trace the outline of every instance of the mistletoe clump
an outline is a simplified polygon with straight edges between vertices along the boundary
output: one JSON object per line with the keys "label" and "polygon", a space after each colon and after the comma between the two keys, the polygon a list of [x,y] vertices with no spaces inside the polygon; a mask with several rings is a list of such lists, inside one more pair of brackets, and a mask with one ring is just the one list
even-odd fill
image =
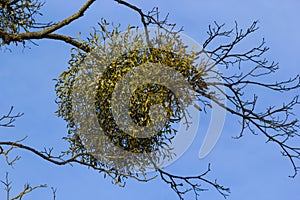
{"label": "mistletoe clump", "polygon": [[[72,54],[72,58],[70,62],[71,67],[60,75],[56,87],[59,109],[56,113],[68,122],[69,134],[67,139],[73,143],[73,152],[84,151],[92,152],[99,162],[111,167],[132,173],[138,164],[138,171],[146,171],[149,166],[158,165],[161,157],[171,159],[173,155],[171,144],[178,130],[171,125],[187,119],[188,114],[186,107],[192,105],[194,100],[201,101],[196,97],[191,99],[191,91],[199,95],[206,93],[207,86],[204,80],[205,74],[195,62],[199,57],[199,52],[189,52],[180,39],[176,34],[159,34],[147,42],[144,33],[140,33],[138,29],[133,30],[129,28],[124,32],[120,32],[118,27],[114,27],[112,31],[108,31],[108,23],[104,21],[101,25],[101,31],[94,33],[89,41],[94,48],[89,55],[85,54],[78,50],[76,54]],[[115,98],[113,94],[121,80],[125,76],[129,76],[130,81],[124,81],[122,85],[132,85],[136,89],[130,94],[128,110],[124,109],[126,100],[122,99],[125,95],[121,92],[121,102]],[[151,65],[165,66],[177,73],[165,73],[159,69],[150,71],[145,74],[151,81],[140,86],[138,80],[145,79],[145,77],[134,78],[133,71],[142,71]],[[176,87],[180,90],[182,95],[178,97],[175,91],[161,84],[156,83],[154,79],[161,78],[167,83],[177,79],[180,74],[183,82],[178,81]],[[164,113],[155,118],[162,122],[160,127],[151,117],[155,112],[151,108],[157,104]],[[157,126],[153,135],[143,137],[139,136],[150,126]],[[131,120],[137,127],[141,127],[136,130],[128,125],[125,120]],[[186,82],[190,85],[189,89],[184,88]],[[116,114],[113,107],[120,112]],[[121,126],[125,127],[125,131]]]}

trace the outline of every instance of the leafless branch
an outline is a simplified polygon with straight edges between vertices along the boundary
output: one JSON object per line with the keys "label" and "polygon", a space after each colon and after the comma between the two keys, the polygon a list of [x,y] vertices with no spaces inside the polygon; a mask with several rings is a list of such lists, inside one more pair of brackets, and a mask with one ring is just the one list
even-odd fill
{"label": "leafless branch", "polygon": [[45,184],[40,185],[31,187],[29,183],[27,183],[24,185],[24,189],[18,194],[14,197],[10,198],[12,186],[12,182],[10,181],[9,180],[8,173],[6,173],[6,176],[5,181],[0,181],[4,184],[6,193],[6,199],[9,200],[21,200],[23,197],[25,195],[32,192],[33,191],[39,188],[45,188],[48,186]]}
{"label": "leafless branch", "polygon": [[46,188],[47,186],[46,184],[35,186],[31,187],[33,186],[29,186],[31,185],[27,183],[24,185],[24,189],[17,195],[10,200],[15,200],[22,199],[24,195],[25,195],[39,188]]}
{"label": "leafless branch", "polygon": [[[75,154],[73,152],[71,157],[67,158],[70,153],[69,151],[63,152],[59,155],[55,156],[52,154],[53,148],[45,149],[43,151],[39,151],[34,148],[21,144],[19,144],[27,138],[24,139],[13,142],[7,141],[9,142],[4,142],[0,141],[0,154],[5,155],[6,159],[8,165],[13,165],[15,161],[20,159],[20,156],[18,156],[11,161],[9,159],[9,154],[12,150],[16,148],[25,150],[30,152],[47,161],[56,165],[64,165],[76,163],[93,169],[97,171],[105,173],[113,179],[115,183],[119,184],[122,180],[130,177],[137,180],[141,182],[147,182],[157,177],[153,176],[148,178],[145,177],[141,178],[133,174],[128,174],[122,173],[114,169],[109,169],[105,168],[105,166],[98,162],[96,157],[92,154],[87,152],[83,152]],[[5,152],[3,148],[4,146],[8,146],[8,148]]]}
{"label": "leafless branch", "polygon": [[3,183],[5,187],[6,195],[6,200],[10,200],[9,196],[10,197],[11,184],[13,183],[10,181],[9,180],[8,173],[6,173],[6,176],[5,181],[1,181],[1,183]]}
{"label": "leafless branch", "polygon": [[13,109],[15,108],[11,107],[7,114],[6,114],[1,117],[0,118],[0,128],[1,126],[4,127],[14,127],[14,124],[13,124],[16,120],[18,118],[22,116],[23,114],[24,113],[11,114],[13,113]]}
{"label": "leafless branch", "polygon": [[51,187],[51,188],[53,195],[53,200],[56,200],[56,195],[57,189],[53,187]]}
{"label": "leafless branch", "polygon": [[85,52],[89,52],[91,51],[91,47],[88,47],[90,46],[83,44],[85,43],[80,42],[69,36],[62,35],[58,34],[48,34],[44,37],[50,39],[59,40],[71,45],[80,49],[84,51]]}
{"label": "leafless branch", "polygon": [[[257,24],[256,20],[245,32],[239,29],[236,22],[235,29],[227,31],[222,29],[224,25],[219,25],[215,22],[215,27],[209,27],[208,38],[203,45],[212,58],[219,67],[225,66],[225,70],[215,72],[222,77],[224,84],[210,82],[206,84],[213,86],[221,92],[220,85],[226,86],[226,96],[228,104],[226,106],[222,104],[216,99],[206,94],[201,94],[215,102],[232,114],[238,116],[241,120],[241,129],[240,133],[236,138],[242,137],[246,130],[254,134],[261,133],[266,136],[268,142],[273,142],[279,146],[283,155],[289,159],[294,169],[294,174],[290,177],[295,177],[300,166],[296,163],[300,161],[300,146],[295,146],[291,145],[292,141],[300,140],[299,130],[300,128],[299,121],[293,112],[294,108],[300,104],[298,95],[294,97],[291,101],[280,106],[269,105],[265,111],[258,110],[256,106],[259,99],[259,95],[254,93],[252,88],[259,88],[281,93],[291,91],[299,90],[300,86],[300,76],[298,75],[290,79],[273,83],[266,83],[260,78],[276,72],[279,68],[278,63],[273,62],[269,63],[263,56],[270,49],[265,46],[264,40],[257,46],[243,53],[233,53],[234,49],[238,46],[239,42],[258,29]],[[230,39],[233,34],[233,41],[215,47],[210,47],[213,40],[225,37]],[[253,98],[248,98],[251,94]],[[207,71],[211,70],[210,67]]]}
{"label": "leafless branch", "polygon": [[210,163],[207,170],[203,173],[197,176],[180,176],[169,173],[161,169],[156,169],[159,173],[162,180],[170,186],[172,190],[176,193],[180,200],[184,200],[184,195],[189,192],[192,191],[194,194],[195,199],[198,200],[199,195],[200,197],[200,192],[206,191],[209,190],[205,188],[198,182],[202,182],[211,186],[217,190],[224,198],[228,197],[230,193],[230,189],[225,187],[218,184],[216,180],[213,182],[205,178],[205,176],[211,171],[210,167]]}
{"label": "leafless branch", "polygon": [[146,35],[146,40],[148,44],[149,47],[152,47],[152,43],[151,45],[150,40],[148,33],[148,26],[152,24],[155,25],[164,30],[169,34],[174,34],[182,31],[183,29],[182,27],[177,31],[174,30],[176,26],[176,24],[174,23],[168,23],[168,15],[170,14],[167,14],[165,18],[162,20],[159,19],[159,12],[157,7],[155,7],[150,11],[146,14],[142,11],[142,9],[134,5],[122,0],[114,0],[114,1],[127,7],[135,11],[140,15],[141,21],[143,25]]}

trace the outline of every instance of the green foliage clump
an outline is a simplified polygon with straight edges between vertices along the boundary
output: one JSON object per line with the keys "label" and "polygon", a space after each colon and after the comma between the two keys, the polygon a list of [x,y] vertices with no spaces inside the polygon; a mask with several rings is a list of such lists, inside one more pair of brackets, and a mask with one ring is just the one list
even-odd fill
{"label": "green foliage clump", "polygon": [[[59,108],[57,114],[68,122],[69,133],[67,139],[71,144],[71,153],[90,152],[96,158],[97,162],[109,167],[130,173],[137,170],[143,172],[150,166],[161,162],[161,157],[171,159],[172,155],[171,148],[172,141],[177,131],[172,125],[187,117],[186,107],[192,104],[192,100],[200,100],[189,97],[192,91],[185,90],[185,95],[178,97],[174,91],[163,85],[154,82],[140,85],[136,82],[128,83],[136,86],[130,98],[130,105],[126,115],[116,116],[113,109],[114,98],[113,94],[117,85],[123,77],[150,64],[166,66],[180,74],[196,94],[206,93],[207,87],[204,80],[206,74],[194,63],[198,58],[199,52],[188,52],[177,35],[161,34],[151,39],[150,44],[145,42],[143,34],[129,28],[121,34],[118,26],[109,31],[107,21],[102,21],[100,31],[93,33],[87,43],[93,48],[92,52],[88,55],[78,50],[72,56],[69,69],[61,74],[56,85],[57,101]],[[153,105],[159,105],[164,112],[158,119],[164,122],[156,133],[148,137],[139,137],[138,131],[130,130],[130,134],[122,129],[116,121],[116,117],[125,122],[129,118],[139,127],[147,127],[153,125],[151,115]],[[162,74],[158,71],[152,71],[147,77],[155,77],[159,76],[163,79],[174,80],[176,75]],[[124,111],[124,103],[120,102],[118,110]]]}

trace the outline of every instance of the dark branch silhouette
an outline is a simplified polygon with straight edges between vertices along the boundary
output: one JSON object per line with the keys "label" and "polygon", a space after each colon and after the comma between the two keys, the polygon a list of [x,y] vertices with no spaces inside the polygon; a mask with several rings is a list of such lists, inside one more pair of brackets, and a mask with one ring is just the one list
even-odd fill
{"label": "dark branch silhouette", "polygon": [[[9,180],[8,173],[6,173],[5,181],[1,181],[1,182],[5,187],[6,195],[6,199],[9,200],[18,200],[22,199],[25,195],[32,192],[37,189],[41,188],[45,188],[48,186],[45,184],[40,185],[36,186],[33,186],[33,187],[28,183],[24,184],[24,186],[23,190],[18,193],[18,194],[13,197],[11,197],[12,182]],[[53,193],[54,195],[54,200],[55,200],[55,193]]]}
{"label": "dark branch silhouette", "polygon": [[[276,72],[279,68],[278,63],[273,62],[269,63],[266,58],[263,58],[263,54],[267,52],[269,48],[265,47],[265,41],[264,40],[257,46],[243,53],[238,53],[232,52],[239,42],[258,29],[256,20],[245,32],[239,29],[236,22],[236,28],[228,31],[222,31],[223,26],[215,23],[215,27],[209,27],[209,38],[205,41],[203,45],[208,53],[211,53],[212,58],[219,67],[225,66],[225,70],[231,68],[235,69],[232,74],[219,74],[225,82],[224,86],[228,89],[226,95],[229,105],[225,106],[221,104],[216,100],[212,99],[221,106],[232,114],[241,118],[241,129],[240,133],[236,138],[241,138],[247,129],[249,131],[255,135],[261,133],[266,136],[267,142],[273,142],[279,146],[283,155],[289,159],[294,169],[294,174],[290,177],[295,177],[299,168],[297,164],[300,158],[300,148],[289,144],[293,141],[299,140],[299,121],[293,113],[293,108],[300,104],[298,94],[287,103],[284,102],[282,106],[277,106],[269,105],[265,111],[257,110],[256,105],[259,100],[259,95],[252,92],[251,88],[256,87],[282,93],[299,89],[300,85],[300,79],[299,75],[284,81],[278,81],[274,83],[265,83],[260,78]],[[213,48],[209,46],[210,42],[219,37],[229,37],[234,34],[233,40],[225,44]],[[210,84],[219,89],[219,85],[214,83],[207,83]],[[254,66],[250,68],[244,68],[250,65]],[[254,97],[249,100],[249,94]]]}
{"label": "dark branch silhouette", "polygon": [[14,124],[13,124],[16,120],[16,119],[21,117],[22,115],[23,117],[23,113],[21,113],[13,114],[13,109],[15,108],[11,107],[7,114],[6,114],[2,116],[0,116],[0,127],[14,127]]}
{"label": "dark branch silhouette", "polygon": [[[203,43],[203,48],[218,67],[219,71],[214,73],[222,78],[227,91],[225,95],[228,105],[222,104],[218,98],[198,88],[203,88],[203,83],[195,81],[191,82],[197,89],[199,101],[213,101],[233,115],[240,119],[241,129],[235,138],[240,138],[248,132],[255,135],[263,134],[268,142],[276,144],[281,151],[283,156],[287,157],[293,167],[294,173],[289,177],[295,177],[299,169],[300,147],[292,145],[294,141],[299,141],[299,122],[293,111],[294,107],[300,104],[298,95],[280,106],[269,105],[263,110],[256,108],[259,100],[259,94],[254,93],[252,88],[260,88],[275,92],[285,93],[291,91],[298,91],[300,87],[300,79],[299,74],[290,79],[267,84],[262,78],[278,71],[279,65],[275,62],[270,62],[262,56],[270,49],[265,44],[264,39],[257,45],[244,52],[235,52],[235,48],[244,40],[258,29],[258,22],[254,21],[246,30],[239,29],[238,24],[231,30],[224,30],[224,24],[220,25],[216,22],[208,27],[208,37]],[[230,192],[229,188],[225,187],[214,181],[209,180],[204,177],[211,171],[210,164],[206,171],[197,176],[181,176],[172,174],[163,169],[156,167],[157,174],[150,177],[146,174],[140,175],[133,173],[124,173],[109,167],[99,161],[99,155],[95,156],[87,150],[77,134],[69,134],[64,138],[70,145],[69,149],[57,155],[53,155],[53,148],[46,148],[40,151],[35,148],[23,144],[24,139],[17,141],[0,141],[0,155],[4,156],[7,164],[12,165],[20,159],[19,155],[10,159],[10,153],[14,150],[24,150],[30,152],[39,158],[56,165],[78,164],[98,171],[112,178],[112,182],[125,187],[126,179],[131,178],[141,182],[148,182],[155,178],[161,178],[177,195],[182,200],[187,192],[193,192],[196,200],[201,192],[207,190],[207,185],[217,190],[225,199]],[[37,23],[34,16],[40,14],[39,10],[44,4],[34,0],[5,0],[0,2],[0,46],[22,43],[24,45],[26,41],[48,39],[62,41],[75,47],[75,55],[69,63],[72,67],[79,64],[90,51],[97,46],[98,39],[94,38],[100,32],[96,29],[86,41],[74,39],[70,36],[60,35],[55,32],[82,17],[95,0],[89,0],[73,15],[57,23]],[[176,24],[168,23],[168,15],[160,21],[158,7],[146,13],[141,8],[122,0],[113,0],[117,3],[123,5],[139,14],[141,22],[146,33],[150,24],[161,28],[170,34],[175,34],[183,30],[175,31]],[[13,127],[15,120],[23,115],[23,113],[13,114],[13,106],[8,113],[0,117],[0,128],[7,127]],[[37,188],[45,185],[31,187],[27,185],[22,192],[14,198],[17,199]],[[107,22],[103,20],[100,24],[101,34],[116,34],[106,29]],[[222,93],[220,82],[206,82],[206,84],[214,87]],[[63,72],[55,88],[65,84],[63,77],[69,72]],[[7,178],[3,183],[9,193],[11,185]],[[67,112],[64,107],[60,107],[58,113],[60,117],[65,117],[62,113]],[[216,45],[215,41],[227,39],[224,43]],[[211,71],[213,66],[206,66],[205,71]],[[151,47],[149,36],[146,34],[148,46]],[[56,189],[52,189],[54,197],[56,199]],[[26,11],[13,12],[22,9]],[[66,96],[64,100],[71,100]],[[70,82],[74,81],[71,75]],[[57,100],[58,105],[62,103]],[[68,118],[63,118],[68,122]],[[63,96],[63,92],[59,93]]]}

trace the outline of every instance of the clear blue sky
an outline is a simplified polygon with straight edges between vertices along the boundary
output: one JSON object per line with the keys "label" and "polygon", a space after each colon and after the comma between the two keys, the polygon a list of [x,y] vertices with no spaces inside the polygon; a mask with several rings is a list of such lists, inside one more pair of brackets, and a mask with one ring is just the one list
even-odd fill
{"label": "clear blue sky", "polygon": [[[54,79],[64,70],[68,67],[67,63],[70,58],[70,46],[58,41],[43,40],[37,41],[38,47],[30,44],[31,49],[26,49],[11,47],[12,52],[0,53],[0,114],[6,113],[11,105],[15,106],[15,110],[26,114],[16,122],[16,127],[11,129],[0,129],[0,140],[14,140],[29,136],[24,143],[42,150],[43,147],[54,147],[58,152],[67,148],[67,143],[60,139],[66,135],[65,123],[54,115],[57,108],[55,102]],[[191,175],[200,173],[205,170],[208,163],[212,163],[212,171],[209,177],[218,179],[220,183],[231,188],[232,193],[228,199],[233,200],[271,199],[278,200],[284,199],[295,200],[300,199],[300,179],[299,174],[294,180],[287,177],[293,173],[292,167],[286,158],[282,157],[277,146],[265,143],[266,139],[262,135],[254,136],[249,134],[238,141],[230,138],[238,134],[238,120],[228,115],[222,135],[213,151],[203,160],[199,160],[197,155],[200,147],[202,137],[200,131],[191,148],[174,164],[166,169],[172,172],[184,175]],[[235,0],[219,1],[203,1],[195,0],[183,1],[173,0],[157,1],[131,1],[145,10],[149,10],[154,6],[158,6],[163,14],[170,13],[170,21],[184,27],[184,33],[201,43],[206,37],[207,26],[215,21],[222,23],[226,23],[228,28],[233,27],[235,19],[240,26],[245,28],[250,25],[252,21],[259,20],[260,29],[244,43],[245,47],[251,47],[256,44],[264,37],[270,50],[266,55],[269,60],[274,60],[280,62],[280,69],[276,76],[272,76],[270,80],[282,80],[300,73],[300,66],[299,53],[300,39],[299,16],[300,2],[295,0],[279,1],[241,1]],[[98,199],[108,200],[121,199],[170,200],[177,199],[176,194],[164,183],[158,179],[148,183],[139,183],[135,181],[129,181],[124,189],[111,184],[109,179],[103,179],[103,175],[81,166],[55,166],[27,152],[14,151],[20,153],[22,157],[13,168],[7,167],[2,158],[0,162],[0,180],[5,179],[5,172],[9,172],[10,178],[13,182],[13,192],[19,191],[27,181],[33,185],[45,183],[50,187],[57,187],[57,199]],[[79,31],[84,35],[88,33],[91,26],[95,26],[101,17],[124,25],[131,24],[139,24],[139,16],[129,9],[110,0],[96,1],[83,18],[58,32],[76,37]],[[44,15],[41,19],[45,21],[58,21],[77,11],[84,1],[71,1],[48,0],[43,9]],[[279,105],[284,101],[288,101],[291,96],[296,94],[291,93],[283,96],[279,94],[271,95],[257,91],[262,96],[260,100],[267,105]],[[52,199],[50,188],[37,190],[23,199]],[[223,199],[214,189],[202,193],[202,199]],[[0,199],[4,198],[4,191],[0,191]],[[295,113],[300,117],[300,108]],[[205,128],[205,119],[201,125]],[[192,199],[190,195],[187,200]]]}

